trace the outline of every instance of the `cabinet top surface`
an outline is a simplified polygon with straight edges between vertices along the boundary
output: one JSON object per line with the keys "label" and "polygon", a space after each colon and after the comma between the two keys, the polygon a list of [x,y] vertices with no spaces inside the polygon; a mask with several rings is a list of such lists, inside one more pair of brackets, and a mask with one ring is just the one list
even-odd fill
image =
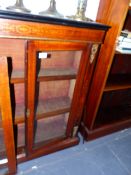
{"label": "cabinet top surface", "polygon": [[44,23],[60,25],[76,27],[83,28],[92,28],[100,30],[108,30],[110,27],[109,26],[98,23],[91,21],[93,22],[89,22],[73,20],[65,18],[59,18],[44,16],[36,15],[36,14],[20,13],[11,11],[1,10],[0,11],[0,18],[9,19],[19,20],[24,21],[35,22]]}

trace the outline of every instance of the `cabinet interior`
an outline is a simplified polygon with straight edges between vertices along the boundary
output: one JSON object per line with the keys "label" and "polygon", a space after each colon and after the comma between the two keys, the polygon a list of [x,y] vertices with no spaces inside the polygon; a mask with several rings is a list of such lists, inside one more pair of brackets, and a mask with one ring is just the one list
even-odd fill
{"label": "cabinet interior", "polygon": [[107,125],[119,122],[120,121],[128,120],[131,119],[131,93],[130,89],[125,89],[123,90],[119,90],[115,91],[105,92],[102,98],[99,110],[97,114],[97,116],[94,128],[99,127],[101,127],[103,125]]}

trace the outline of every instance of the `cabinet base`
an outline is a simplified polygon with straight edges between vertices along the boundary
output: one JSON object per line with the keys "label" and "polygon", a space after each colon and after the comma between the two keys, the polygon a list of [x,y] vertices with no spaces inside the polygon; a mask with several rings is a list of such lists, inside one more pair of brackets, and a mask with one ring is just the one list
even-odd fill
{"label": "cabinet base", "polygon": [[[72,146],[74,146],[78,144],[79,144],[80,139],[78,138],[80,137],[72,137],[74,138],[69,138],[58,141],[51,144],[46,145],[38,149],[33,151],[30,155],[26,155],[24,151],[22,151],[26,149],[23,147],[22,147],[17,151],[19,152],[17,156],[17,163],[20,163],[31,160],[32,159],[37,158],[41,156],[47,155],[47,154],[55,152],[63,149],[68,148]],[[7,163],[3,164],[1,164],[0,167],[1,168],[7,167]],[[15,173],[11,174],[13,175]],[[9,174],[11,175],[10,172]],[[8,175],[8,173],[6,174]]]}
{"label": "cabinet base", "polygon": [[27,155],[27,156],[23,154],[24,155],[23,157],[19,156],[17,156],[22,158],[18,158],[17,161],[18,163],[22,163],[22,162],[26,161],[42,156],[58,151],[64,149],[78,144],[80,139],[78,138],[80,137],[72,137],[74,138],[69,138],[61,140],[51,144],[47,145],[44,146],[38,149],[34,150],[31,154]]}
{"label": "cabinet base", "polygon": [[104,125],[98,128],[94,128],[94,129],[90,130],[83,124],[85,123],[81,123],[80,131],[82,135],[86,141],[96,139],[96,138],[104,136],[120,130],[131,127],[131,119],[129,120],[122,121],[112,124]]}

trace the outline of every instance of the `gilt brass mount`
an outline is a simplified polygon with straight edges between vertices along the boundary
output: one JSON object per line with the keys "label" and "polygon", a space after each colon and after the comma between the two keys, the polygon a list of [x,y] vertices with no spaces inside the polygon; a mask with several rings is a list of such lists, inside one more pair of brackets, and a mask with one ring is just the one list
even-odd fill
{"label": "gilt brass mount", "polygon": [[96,56],[96,54],[98,50],[99,44],[93,44],[91,49],[90,60],[90,64],[92,64]]}

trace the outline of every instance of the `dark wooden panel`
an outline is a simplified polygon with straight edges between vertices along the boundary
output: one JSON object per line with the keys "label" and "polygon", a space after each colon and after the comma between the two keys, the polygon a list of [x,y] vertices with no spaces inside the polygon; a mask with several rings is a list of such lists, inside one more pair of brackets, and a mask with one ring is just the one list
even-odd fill
{"label": "dark wooden panel", "polygon": [[123,28],[123,30],[127,30],[131,31],[131,8],[128,12],[125,22]]}
{"label": "dark wooden panel", "polygon": [[108,77],[107,82],[105,87],[104,92],[108,91],[117,90],[123,89],[127,89],[131,88],[131,74],[113,74]]}
{"label": "dark wooden panel", "polygon": [[97,114],[95,124],[95,126],[93,127],[101,125],[101,127],[105,125],[116,123],[120,121],[122,121],[126,120],[131,119],[131,90],[129,89],[125,90],[120,90],[107,92],[103,94],[103,98],[102,98],[98,113]]}
{"label": "dark wooden panel", "polygon": [[114,57],[111,67],[111,68],[109,76],[111,75],[112,77],[112,74],[126,74],[124,75],[128,74],[131,74],[131,55],[129,54],[115,54]]}

